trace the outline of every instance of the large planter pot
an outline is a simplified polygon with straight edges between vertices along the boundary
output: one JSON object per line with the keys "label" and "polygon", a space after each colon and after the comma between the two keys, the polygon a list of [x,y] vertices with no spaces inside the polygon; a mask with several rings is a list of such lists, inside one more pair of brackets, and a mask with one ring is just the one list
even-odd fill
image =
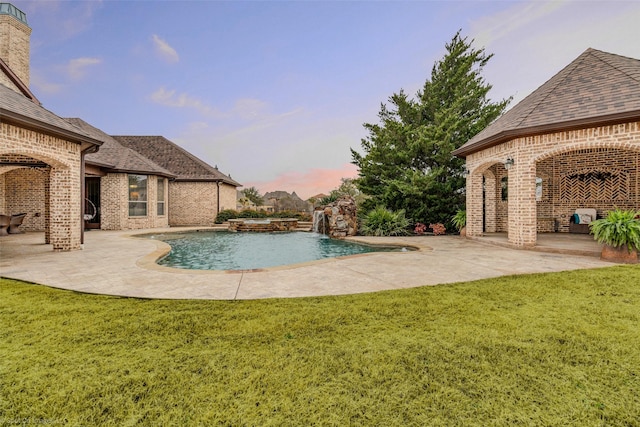
{"label": "large planter pot", "polygon": [[616,247],[611,246],[605,244],[602,249],[601,254],[601,259],[607,261],[618,263],[633,264],[638,263],[638,255],[636,250],[632,250],[631,253],[626,246]]}
{"label": "large planter pot", "polygon": [[459,231],[460,237],[461,237],[465,238],[466,236],[466,227],[462,227]]}

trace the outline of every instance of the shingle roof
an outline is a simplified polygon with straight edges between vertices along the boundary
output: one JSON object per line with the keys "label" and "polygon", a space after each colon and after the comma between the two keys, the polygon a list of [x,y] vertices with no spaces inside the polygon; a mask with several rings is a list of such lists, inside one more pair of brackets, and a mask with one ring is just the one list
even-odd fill
{"label": "shingle roof", "polygon": [[216,168],[209,165],[171,141],[161,136],[112,136],[123,145],[132,149],[162,166],[171,172],[176,175],[176,180],[183,181],[221,181],[234,186],[242,186],[229,176],[225,175]]}
{"label": "shingle roof", "polygon": [[576,59],[532,93],[453,153],[462,157],[485,148],[517,137],[612,123],[617,123],[640,118],[640,60],[617,55],[589,48]]}
{"label": "shingle roof", "polygon": [[12,122],[22,127],[33,129],[40,132],[69,140],[78,143],[87,143],[95,145],[100,145],[101,141],[97,140],[80,129],[23,95],[1,84],[0,85],[0,120]]}
{"label": "shingle roof", "polygon": [[85,159],[88,164],[93,164],[113,171],[135,173],[148,174],[171,177],[176,177],[174,174],[135,151],[122,145],[116,140],[99,129],[78,118],[66,118],[68,122],[81,129],[94,138],[103,142],[98,152],[85,155]]}

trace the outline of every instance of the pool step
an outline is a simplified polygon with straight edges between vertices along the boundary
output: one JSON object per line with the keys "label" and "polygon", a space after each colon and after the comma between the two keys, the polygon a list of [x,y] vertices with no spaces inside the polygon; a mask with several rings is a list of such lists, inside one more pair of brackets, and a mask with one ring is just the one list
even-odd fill
{"label": "pool step", "polygon": [[296,229],[296,231],[308,231],[306,232],[312,231],[313,223],[309,221],[298,221],[298,225]]}
{"label": "pool step", "polygon": [[217,230],[228,230],[229,226],[229,224],[228,222],[224,222],[220,224],[214,224],[212,227],[212,229]]}

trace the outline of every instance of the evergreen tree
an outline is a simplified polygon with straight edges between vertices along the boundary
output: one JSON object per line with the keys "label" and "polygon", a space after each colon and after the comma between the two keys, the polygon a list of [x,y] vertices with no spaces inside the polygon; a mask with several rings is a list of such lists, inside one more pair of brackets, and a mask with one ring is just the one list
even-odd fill
{"label": "evergreen tree", "polygon": [[403,209],[412,222],[434,223],[439,222],[447,224],[457,210],[464,206],[464,196],[465,181],[462,175],[464,161],[450,154],[502,114],[511,98],[493,103],[487,96],[492,86],[486,83],[481,75],[482,70],[493,55],[487,55],[483,49],[476,50],[458,31],[446,48],[446,55],[432,67],[431,77],[412,100],[402,90],[388,99],[389,107],[383,103],[379,113],[379,124],[363,124],[369,134],[361,143],[363,154],[351,149],[352,161],[359,169],[359,176],[355,181],[361,192],[369,196],[363,208],[368,209],[381,205],[396,211]]}

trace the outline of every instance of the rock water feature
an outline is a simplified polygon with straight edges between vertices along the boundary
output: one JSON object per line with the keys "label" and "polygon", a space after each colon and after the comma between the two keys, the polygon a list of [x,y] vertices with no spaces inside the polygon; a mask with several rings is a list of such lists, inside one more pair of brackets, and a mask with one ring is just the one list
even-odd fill
{"label": "rock water feature", "polygon": [[334,202],[321,209],[314,212],[313,221],[313,231],[327,235],[332,238],[343,238],[349,236],[355,236],[357,232],[357,213],[355,200],[349,196],[342,196]]}

